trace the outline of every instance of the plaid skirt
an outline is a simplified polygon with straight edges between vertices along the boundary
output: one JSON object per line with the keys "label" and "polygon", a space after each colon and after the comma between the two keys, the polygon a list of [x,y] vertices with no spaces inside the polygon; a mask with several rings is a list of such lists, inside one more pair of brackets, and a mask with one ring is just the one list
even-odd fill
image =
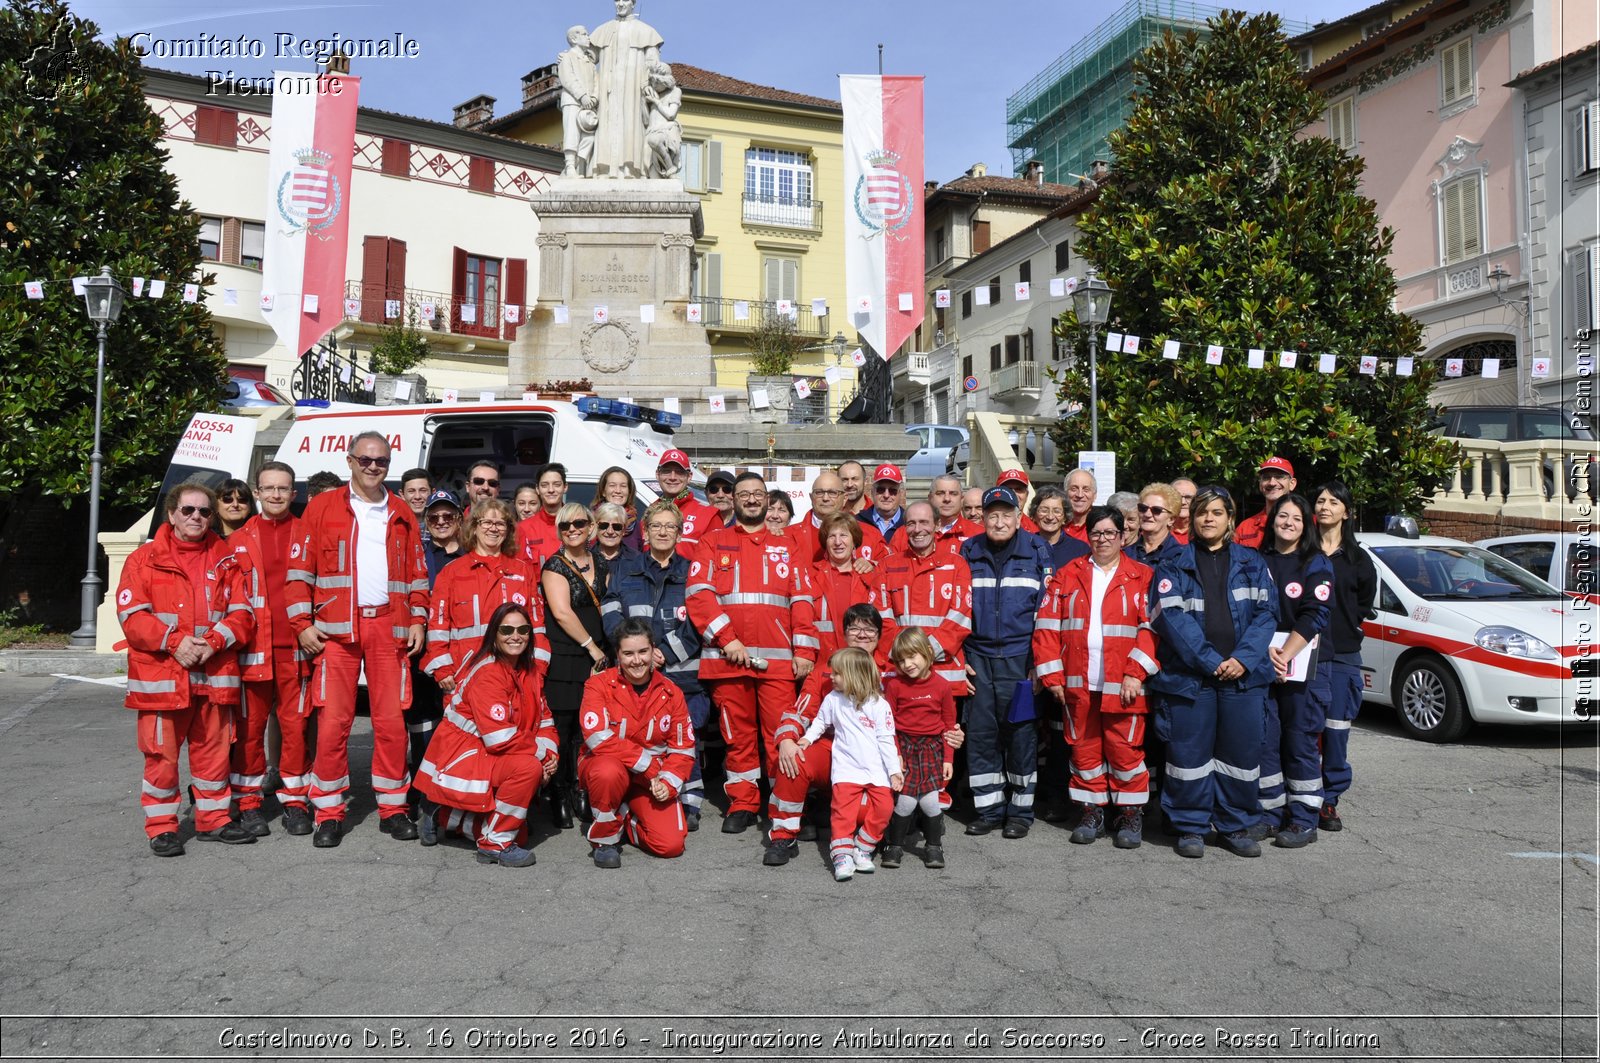
{"label": "plaid skirt", "polygon": [[904,782],[902,793],[915,797],[942,790],[944,786],[943,771],[945,743],[942,734],[932,735],[916,735],[897,732],[896,739],[903,766]]}

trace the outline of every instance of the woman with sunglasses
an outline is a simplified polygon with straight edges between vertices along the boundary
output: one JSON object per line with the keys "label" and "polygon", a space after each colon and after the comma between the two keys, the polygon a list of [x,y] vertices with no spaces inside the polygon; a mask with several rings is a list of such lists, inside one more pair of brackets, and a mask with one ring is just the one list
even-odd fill
{"label": "woman with sunglasses", "polygon": [[449,809],[442,826],[476,840],[478,862],[519,868],[534,864],[536,855],[523,845],[528,809],[537,790],[555,774],[558,762],[556,728],[542,693],[534,653],[534,626],[525,607],[508,601],[495,609],[448,706],[444,721],[433,736],[414,784],[422,795],[418,827],[422,846],[438,844],[441,806]]}
{"label": "woman with sunglasses", "polygon": [[1319,810],[1322,804],[1322,763],[1318,747],[1324,719],[1320,704],[1310,695],[1309,686],[1316,669],[1317,648],[1300,657],[1326,634],[1333,579],[1333,566],[1318,547],[1310,503],[1293,492],[1276,498],[1267,514],[1268,539],[1260,552],[1275,582],[1277,597],[1277,631],[1269,655],[1276,673],[1266,701],[1259,794],[1262,817],[1252,835],[1259,840],[1274,834],[1276,847],[1297,848],[1316,842]]}
{"label": "woman with sunglasses", "polygon": [[576,719],[588,678],[609,666],[610,651],[602,619],[602,602],[607,590],[609,567],[605,559],[590,550],[594,532],[594,513],[580,503],[564,503],[555,516],[560,548],[544,562],[540,583],[545,597],[552,660],[545,681],[545,695],[555,719],[560,743],[560,768],[550,792],[551,823],[562,829],[572,828],[575,802],[577,734]]}
{"label": "woman with sunglasses", "polygon": [[609,503],[621,506],[625,513],[624,541],[635,551],[644,549],[644,534],[638,523],[639,512],[635,482],[629,471],[619,466],[613,466],[603,472],[598,482],[596,494],[596,513],[602,504]]}
{"label": "woman with sunglasses", "polygon": [[542,677],[550,658],[538,583],[531,566],[519,558],[510,506],[497,498],[476,502],[465,521],[462,556],[444,567],[434,584],[428,623],[427,646],[420,667],[447,695],[453,691],[460,676],[471,666],[472,656],[484,633],[482,618],[506,602],[526,608],[533,626],[534,666]]}
{"label": "woman with sunglasses", "polygon": [[254,499],[249,487],[244,481],[230,477],[218,488],[216,517],[218,524],[218,532],[223,538],[227,538],[244,526],[255,513]]}
{"label": "woman with sunglasses", "polygon": [[628,542],[630,527],[635,527],[631,523],[627,512],[621,505],[611,502],[602,502],[595,507],[596,531],[595,550],[607,563],[613,572],[623,559],[639,555],[639,551]]}
{"label": "woman with sunglasses", "polygon": [[1223,487],[1209,486],[1197,491],[1191,509],[1192,542],[1155,570],[1150,621],[1159,640],[1157,656],[1160,667],[1147,684],[1158,696],[1157,729],[1166,728],[1167,755],[1161,805],[1179,835],[1175,851],[1187,859],[1204,857],[1204,835],[1214,827],[1225,845],[1239,856],[1259,857],[1260,845],[1249,833],[1260,817],[1257,796],[1265,698],[1275,670],[1268,651],[1277,623],[1276,593],[1270,572],[1258,552],[1231,542],[1236,512],[1232,497]]}
{"label": "woman with sunglasses", "polygon": [[1181,549],[1182,545],[1173,534],[1173,524],[1181,504],[1179,493],[1173,485],[1159,482],[1148,484],[1140,491],[1136,510],[1138,537],[1124,550],[1127,556],[1152,568],[1159,566]]}

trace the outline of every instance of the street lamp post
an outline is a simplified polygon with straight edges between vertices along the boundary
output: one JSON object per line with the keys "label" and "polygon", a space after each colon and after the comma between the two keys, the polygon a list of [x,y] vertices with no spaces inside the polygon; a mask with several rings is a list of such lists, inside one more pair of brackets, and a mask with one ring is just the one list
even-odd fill
{"label": "street lamp post", "polygon": [[831,343],[832,349],[835,356],[836,365],[841,364],[848,344],[848,341],[842,331],[836,331]]}
{"label": "street lamp post", "polygon": [[76,648],[94,648],[97,640],[96,612],[101,596],[103,582],[98,572],[98,540],[102,466],[102,420],[107,326],[120,315],[124,292],[107,267],[102,267],[98,276],[88,278],[85,283],[85,303],[89,318],[97,324],[98,348],[95,399],[94,441],[91,459],[90,511],[86,574],[82,582],[81,625],[72,634],[70,644]]}
{"label": "street lamp post", "polygon": [[1098,330],[1109,318],[1113,290],[1097,277],[1097,270],[1090,268],[1084,283],[1076,287],[1072,294],[1076,316],[1079,323],[1087,326],[1090,373],[1091,450],[1098,451]]}

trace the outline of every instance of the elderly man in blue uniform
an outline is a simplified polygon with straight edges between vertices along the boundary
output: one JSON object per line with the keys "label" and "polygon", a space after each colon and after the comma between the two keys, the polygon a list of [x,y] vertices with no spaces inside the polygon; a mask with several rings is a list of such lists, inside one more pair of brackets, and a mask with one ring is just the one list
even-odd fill
{"label": "elderly man in blue uniform", "polygon": [[1017,495],[1007,487],[995,487],[983,493],[983,534],[968,539],[959,550],[971,570],[973,627],[964,647],[973,693],[966,705],[967,760],[975,817],[966,834],[985,835],[1000,827],[1005,838],[1025,838],[1033,824],[1037,761],[1037,737],[1031,703],[1031,637],[1035,615],[1052,572],[1049,550],[1041,539],[1019,527],[1021,514]]}

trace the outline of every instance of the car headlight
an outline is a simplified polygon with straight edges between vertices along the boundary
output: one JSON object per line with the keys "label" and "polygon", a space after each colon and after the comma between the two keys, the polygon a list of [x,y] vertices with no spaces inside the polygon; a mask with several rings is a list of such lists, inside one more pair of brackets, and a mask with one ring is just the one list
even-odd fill
{"label": "car headlight", "polygon": [[1475,644],[1484,649],[1512,656],[1544,660],[1556,660],[1560,657],[1549,644],[1521,630],[1507,626],[1494,625],[1482,628],[1475,635]]}

